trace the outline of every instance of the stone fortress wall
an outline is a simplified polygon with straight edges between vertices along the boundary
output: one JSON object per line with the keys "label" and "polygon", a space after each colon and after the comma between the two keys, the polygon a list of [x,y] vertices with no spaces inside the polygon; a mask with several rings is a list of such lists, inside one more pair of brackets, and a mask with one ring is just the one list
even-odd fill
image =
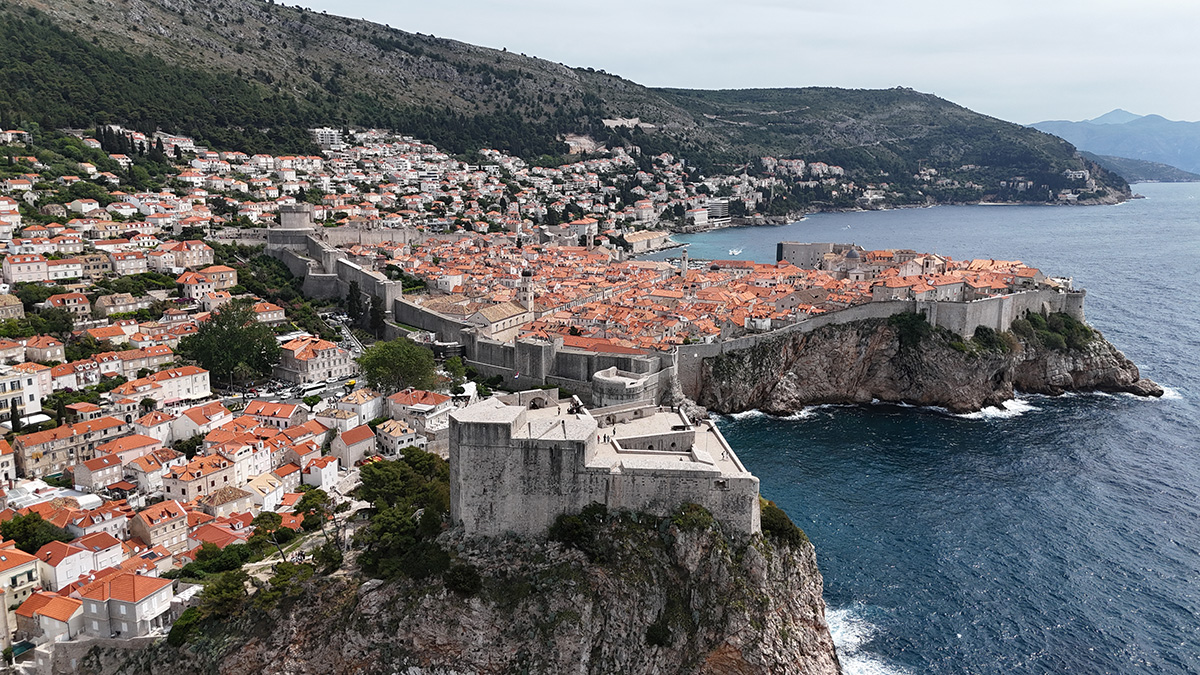
{"label": "stone fortress wall", "polygon": [[[750,534],[760,531],[759,479],[747,471],[711,420],[695,422],[679,411],[642,403],[589,410],[576,398],[546,407],[535,407],[489,399],[451,413],[450,431],[451,520],[473,535],[496,536],[509,532],[535,536],[543,535],[558,515],[577,513],[590,504],[599,503],[613,509],[668,516],[685,503],[700,504],[730,530]],[[544,404],[544,397],[530,402]]]}
{"label": "stone fortress wall", "polygon": [[1061,312],[1083,322],[1086,291],[1063,292],[1050,289],[1038,289],[966,302],[901,300],[873,302],[815,316],[772,331],[709,344],[683,346],[677,350],[676,373],[683,394],[695,399],[701,385],[702,361],[722,354],[752,348],[762,342],[792,333],[806,333],[832,324],[842,324],[868,319],[884,319],[896,314],[912,312],[924,315],[928,322],[969,339],[981,325],[999,332],[1007,331],[1015,319],[1021,318],[1028,312],[1047,314]]}
{"label": "stone fortress wall", "polygon": [[[378,295],[383,301],[386,314],[390,314],[395,304],[402,296],[402,282],[389,280],[381,273],[365,269],[345,257],[345,253],[334,245],[322,239],[313,223],[311,204],[281,205],[278,226],[267,230],[266,253],[282,261],[294,275],[304,278],[302,291],[306,297],[323,298],[344,297],[349,291],[351,282],[357,282],[365,302],[369,303],[372,297]],[[334,237],[341,239],[357,236],[371,235],[374,231],[347,231]],[[389,234],[376,243],[395,240],[396,235],[389,233],[401,233],[405,230],[386,230]]]}

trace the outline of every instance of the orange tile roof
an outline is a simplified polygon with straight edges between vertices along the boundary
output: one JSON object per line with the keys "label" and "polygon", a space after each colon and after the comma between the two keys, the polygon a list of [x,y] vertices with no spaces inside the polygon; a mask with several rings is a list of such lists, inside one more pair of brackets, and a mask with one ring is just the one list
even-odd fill
{"label": "orange tile roof", "polygon": [[84,598],[95,600],[102,600],[115,599],[120,601],[136,603],[173,584],[172,580],[146,576],[127,572],[121,572],[110,577],[90,583],[79,590],[80,595]]}
{"label": "orange tile roof", "polygon": [[37,560],[38,559],[34,556],[14,548],[0,549],[0,572],[4,572]]}
{"label": "orange tile roof", "polygon": [[343,443],[348,446],[352,446],[375,438],[373,430],[369,426],[364,424],[344,432],[340,437]]}
{"label": "orange tile roof", "polygon": [[136,517],[140,519],[148,525],[155,525],[161,522],[184,517],[185,511],[177,500],[166,501],[150,506],[138,513]]}
{"label": "orange tile roof", "polygon": [[32,618],[36,615],[44,616],[66,624],[71,618],[82,611],[82,601],[77,599],[54,594],[43,591],[39,591],[30,596],[16,611],[17,615]]}
{"label": "orange tile roof", "polygon": [[87,552],[84,548],[59,541],[53,541],[44,545],[37,551],[35,555],[38,560],[47,564],[52,567],[56,567],[69,557]]}

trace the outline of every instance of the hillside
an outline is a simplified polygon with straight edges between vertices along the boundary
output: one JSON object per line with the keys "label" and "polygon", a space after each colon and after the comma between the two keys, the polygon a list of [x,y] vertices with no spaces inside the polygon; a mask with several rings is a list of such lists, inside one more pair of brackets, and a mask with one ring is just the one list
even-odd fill
{"label": "hillside", "polygon": [[1110,113],[1094,120],[1076,122],[1059,120],[1039,122],[1030,126],[1066,139],[1080,149],[1100,155],[1115,156],[1161,163],[1193,173],[1200,173],[1200,122],[1171,121],[1158,115],[1139,116],[1114,110],[1124,114],[1114,116]]}
{"label": "hillside", "polygon": [[[1089,168],[1069,144],[1030,129],[984,116],[938,98],[905,89],[854,91],[822,88],[707,92],[648,88],[610,74],[341,17],[251,0],[3,0],[0,6],[0,110],[9,121],[32,121],[56,127],[89,127],[98,122],[124,122],[143,129],[161,128],[190,134],[215,145],[250,151],[307,151],[313,149],[302,128],[329,124],[390,128],[424,138],[455,154],[493,146],[529,159],[553,162],[566,151],[563,135],[578,132],[604,142],[635,145],[650,153],[673,152],[704,170],[734,170],[760,154],[841,163],[852,175],[904,184],[922,167],[952,173],[965,164],[976,167],[976,174],[960,182],[980,184],[985,197],[1000,197],[999,181],[1021,176],[1056,190],[1062,170]],[[636,116],[655,128],[611,131],[600,120]],[[1124,182],[1091,167],[1103,185],[1124,192]]]}
{"label": "hillside", "polygon": [[1129,183],[1146,182],[1195,182],[1200,181],[1200,175],[1193,173],[1162,163],[1105,155],[1097,155],[1086,151],[1080,153],[1083,157],[1102,166],[1106,169],[1121,176]]}
{"label": "hillside", "polygon": [[826,618],[814,548],[797,528],[791,540],[769,535],[745,540],[728,537],[716,526],[631,515],[608,517],[585,551],[551,542],[513,538],[494,540],[464,538],[460,532],[448,532],[438,540],[473,572],[388,580],[366,579],[341,572],[326,577],[303,565],[280,564],[268,584],[259,580],[254,596],[232,598],[209,617],[182,629],[178,622],[169,639],[140,649],[87,644],[56,654],[58,671],[96,675],[170,672],[179,675],[215,673],[499,674],[504,673],[654,673],[686,675],[763,675],[786,672],[801,675],[833,675],[841,671]]}

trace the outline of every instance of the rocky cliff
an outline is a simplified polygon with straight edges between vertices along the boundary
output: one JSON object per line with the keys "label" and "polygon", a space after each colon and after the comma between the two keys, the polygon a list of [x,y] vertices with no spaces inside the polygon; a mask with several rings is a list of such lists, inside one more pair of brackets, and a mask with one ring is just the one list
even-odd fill
{"label": "rocky cliff", "polygon": [[626,514],[609,518],[584,552],[558,543],[517,539],[472,541],[451,530],[438,542],[480,573],[482,582],[474,592],[452,592],[439,580],[364,581],[353,577],[313,578],[302,594],[262,612],[251,598],[237,616],[211,620],[178,649],[164,642],[137,652],[95,648],[81,662],[79,673],[403,673],[410,675],[465,673],[574,673],[835,674],[840,669],[825,619],[821,577],[812,547],[798,530],[790,543],[776,536],[733,539],[720,533],[719,528]]}
{"label": "rocky cliff", "polygon": [[1009,333],[968,341],[920,322],[916,325],[886,320],[866,320],[767,339],[753,347],[704,360],[698,404],[715,412],[728,413],[757,409],[773,414],[788,414],[814,404],[892,402],[944,407],[954,412],[970,412],[1004,403],[1018,391],[1056,395],[1069,391],[1128,392],[1148,396],[1161,396],[1162,388],[1139,375],[1138,368],[1098,333],[1083,327],[1086,337],[1068,346],[1046,331],[1020,336]]}

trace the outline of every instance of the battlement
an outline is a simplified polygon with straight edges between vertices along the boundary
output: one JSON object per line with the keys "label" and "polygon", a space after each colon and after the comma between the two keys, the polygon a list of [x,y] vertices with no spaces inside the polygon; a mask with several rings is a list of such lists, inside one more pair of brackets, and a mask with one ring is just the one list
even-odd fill
{"label": "battlement", "polygon": [[624,404],[591,412],[576,399],[537,409],[489,399],[450,414],[451,518],[472,534],[494,536],[509,532],[531,535],[543,535],[559,514],[578,512],[591,503],[603,503],[610,509],[668,515],[685,502],[703,505],[728,528],[749,534],[760,531],[759,480],[747,471],[712,421],[693,422],[681,411],[648,404]]}

